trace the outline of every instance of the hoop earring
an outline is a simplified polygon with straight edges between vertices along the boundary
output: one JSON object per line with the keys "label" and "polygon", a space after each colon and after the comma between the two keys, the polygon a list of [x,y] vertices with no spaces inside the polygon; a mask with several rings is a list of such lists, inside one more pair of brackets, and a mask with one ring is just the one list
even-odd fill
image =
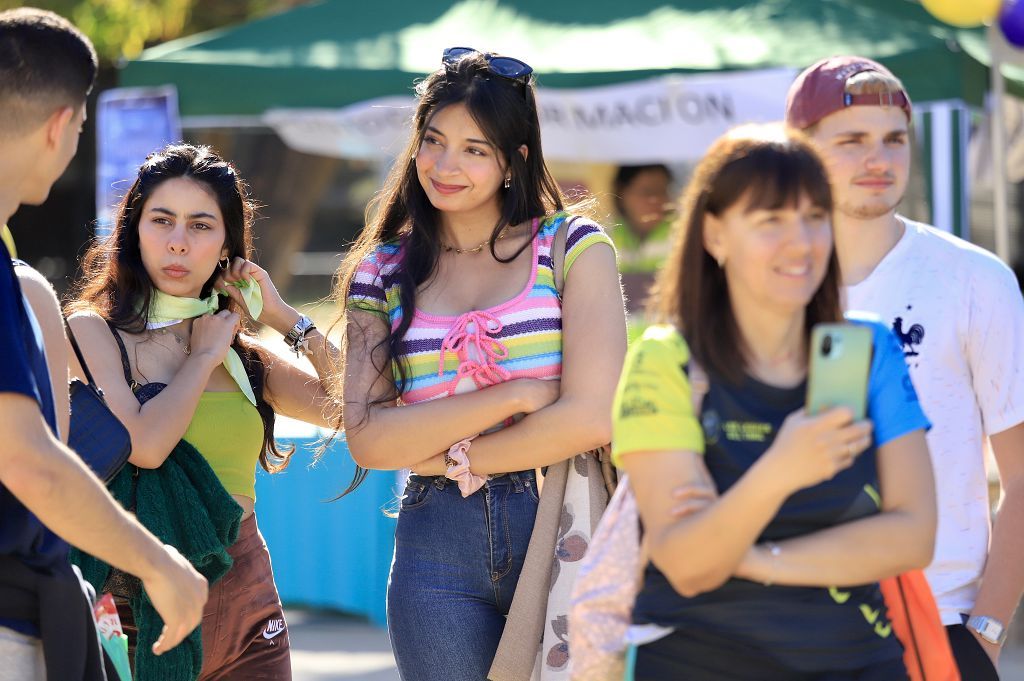
{"label": "hoop earring", "polygon": [[506,176],[504,180],[504,185],[503,185],[505,189],[509,189],[511,185],[511,178],[510,176]]}
{"label": "hoop earring", "polygon": [[218,263],[221,269],[227,269],[230,264],[230,259],[226,256],[223,257],[218,260]]}

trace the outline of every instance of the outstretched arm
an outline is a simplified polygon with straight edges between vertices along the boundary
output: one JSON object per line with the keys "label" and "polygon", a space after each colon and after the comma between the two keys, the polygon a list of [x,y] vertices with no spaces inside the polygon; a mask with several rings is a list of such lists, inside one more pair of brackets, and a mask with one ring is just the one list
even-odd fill
{"label": "outstretched arm", "polygon": [[162,544],[114,501],[100,482],[85,466],[77,455],[52,437],[41,416],[37,404],[25,395],[0,391],[0,432],[5,433],[5,446],[0,448],[0,482],[48,528],[75,546],[124,571],[139,577],[165,623],[163,633],[153,649],[158,654],[172,648],[199,624],[207,594],[207,583],[177,551]]}

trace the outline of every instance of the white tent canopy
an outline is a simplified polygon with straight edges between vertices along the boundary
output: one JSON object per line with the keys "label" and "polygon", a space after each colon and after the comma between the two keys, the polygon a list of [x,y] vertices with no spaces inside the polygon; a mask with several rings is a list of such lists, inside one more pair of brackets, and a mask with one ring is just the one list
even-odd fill
{"label": "white tent canopy", "polygon": [[[794,69],[783,68],[729,73],[666,76],[599,87],[575,89],[539,88],[538,97],[545,157],[551,160],[616,163],[620,164],[693,161],[699,159],[712,141],[730,128],[741,123],[777,121],[784,117],[784,94],[797,73]],[[341,157],[390,161],[406,143],[415,99],[409,95],[379,98],[338,109],[271,109],[263,115],[263,121],[297,151]]]}

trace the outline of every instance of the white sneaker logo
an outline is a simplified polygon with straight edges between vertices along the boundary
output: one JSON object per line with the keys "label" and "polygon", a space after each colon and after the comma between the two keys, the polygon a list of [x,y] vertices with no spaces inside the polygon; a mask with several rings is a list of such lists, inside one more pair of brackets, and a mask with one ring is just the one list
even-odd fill
{"label": "white sneaker logo", "polygon": [[271,640],[286,630],[285,621],[282,617],[277,619],[270,619],[263,633],[263,637],[268,640]]}

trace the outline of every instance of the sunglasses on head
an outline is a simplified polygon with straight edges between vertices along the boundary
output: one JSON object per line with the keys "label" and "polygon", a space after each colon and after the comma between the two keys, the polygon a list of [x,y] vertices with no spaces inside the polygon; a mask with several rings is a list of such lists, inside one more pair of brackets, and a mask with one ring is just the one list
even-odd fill
{"label": "sunglasses on head", "polygon": [[443,51],[442,62],[446,65],[453,65],[463,57],[470,54],[481,54],[487,62],[489,70],[496,75],[508,79],[525,83],[533,72],[533,68],[524,62],[514,58],[494,55],[476,50],[468,47],[449,47]]}

